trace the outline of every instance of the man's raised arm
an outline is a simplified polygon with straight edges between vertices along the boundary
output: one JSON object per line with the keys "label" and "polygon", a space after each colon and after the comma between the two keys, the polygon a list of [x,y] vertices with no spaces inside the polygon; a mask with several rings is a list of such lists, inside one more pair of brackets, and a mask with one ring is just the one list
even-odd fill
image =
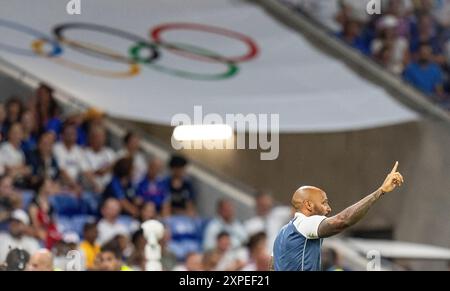
{"label": "man's raised arm", "polygon": [[381,187],[358,202],[342,211],[338,214],[332,217],[324,219],[319,226],[318,231],[318,237],[323,238],[330,237],[343,231],[347,228],[355,224],[363,218],[374,203],[378,201],[384,194],[393,191],[398,186],[402,185],[404,180],[401,174],[397,172],[398,162],[396,162],[391,172],[387,176]]}

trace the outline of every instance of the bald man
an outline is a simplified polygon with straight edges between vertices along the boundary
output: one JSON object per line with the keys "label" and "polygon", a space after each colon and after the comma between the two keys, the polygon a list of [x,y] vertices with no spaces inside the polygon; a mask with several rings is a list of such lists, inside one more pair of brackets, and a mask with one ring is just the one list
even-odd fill
{"label": "bald man", "polygon": [[41,249],[37,251],[32,255],[28,264],[26,270],[31,271],[52,271],[54,270],[53,263],[53,256],[51,252],[49,250],[45,249]]}
{"label": "bald man", "polygon": [[381,187],[355,204],[347,208],[338,214],[332,217],[326,217],[330,214],[331,210],[326,193],[317,187],[307,186],[300,187],[293,195],[291,202],[296,211],[294,218],[280,230],[274,243],[272,263],[272,269],[276,271],[317,271],[321,270],[321,247],[323,238],[329,237],[338,234],[359,221],[364,217],[372,205],[376,202],[386,193],[393,191],[397,186],[401,186],[404,181],[402,175],[397,171],[398,165],[397,161],[392,170],[387,176]]}

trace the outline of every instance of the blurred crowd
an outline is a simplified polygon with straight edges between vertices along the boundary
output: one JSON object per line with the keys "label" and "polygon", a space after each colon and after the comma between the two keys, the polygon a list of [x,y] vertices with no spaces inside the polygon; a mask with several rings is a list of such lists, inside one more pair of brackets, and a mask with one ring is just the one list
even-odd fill
{"label": "blurred crowd", "polygon": [[337,37],[362,53],[373,59],[392,73],[403,77],[403,79],[421,91],[432,101],[449,110],[450,108],[450,0],[380,0],[381,14],[368,15],[367,8],[369,1],[355,0],[280,0],[309,15],[333,31]]}
{"label": "blurred crowd", "polygon": [[262,192],[256,194],[254,216],[244,222],[237,219],[234,202],[225,198],[221,199],[214,205],[216,217],[205,217],[198,213],[196,200],[198,195],[195,185],[186,172],[188,162],[183,156],[175,155],[166,161],[148,157],[140,150],[140,137],[131,131],[124,136],[121,147],[112,149],[109,136],[105,128],[105,117],[103,113],[92,109],[82,112],[63,111],[55,100],[53,89],[43,83],[35,92],[33,97],[25,99],[13,97],[0,104],[0,269],[12,270],[144,270],[146,265],[146,240],[140,224],[149,220],[159,220],[164,226],[164,235],[160,241],[163,270],[268,270],[272,243],[278,231],[293,216],[290,207],[274,205],[271,195]]}

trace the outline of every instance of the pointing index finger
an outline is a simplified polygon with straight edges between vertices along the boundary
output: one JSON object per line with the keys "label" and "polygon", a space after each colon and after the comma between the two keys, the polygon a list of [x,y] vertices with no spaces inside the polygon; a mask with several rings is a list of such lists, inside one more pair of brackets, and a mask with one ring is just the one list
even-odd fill
{"label": "pointing index finger", "polygon": [[398,161],[397,160],[391,172],[391,174],[397,172],[398,165],[399,165]]}

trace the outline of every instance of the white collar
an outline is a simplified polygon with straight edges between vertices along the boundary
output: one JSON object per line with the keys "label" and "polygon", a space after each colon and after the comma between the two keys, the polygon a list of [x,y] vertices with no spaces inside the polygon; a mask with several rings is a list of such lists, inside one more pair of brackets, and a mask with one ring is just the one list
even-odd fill
{"label": "white collar", "polygon": [[306,215],[304,215],[304,214],[300,212],[296,212],[294,216],[295,218],[300,217],[306,217]]}

